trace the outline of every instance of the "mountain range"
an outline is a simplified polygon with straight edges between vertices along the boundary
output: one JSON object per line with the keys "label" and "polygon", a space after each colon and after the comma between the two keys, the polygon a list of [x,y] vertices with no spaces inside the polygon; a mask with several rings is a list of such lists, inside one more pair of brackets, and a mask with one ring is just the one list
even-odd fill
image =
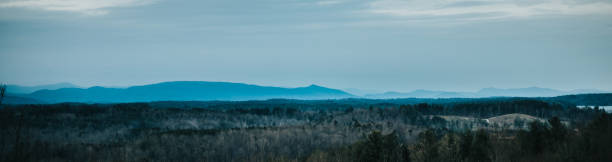
{"label": "mountain range", "polygon": [[405,93],[401,92],[390,92],[371,94],[367,94],[363,96],[366,98],[380,99],[401,98],[469,98],[492,97],[551,97],[564,95],[579,94],[602,93],[610,93],[608,92],[599,90],[591,89],[583,89],[568,91],[564,91],[546,88],[534,87],[530,87],[526,88],[513,88],[509,89],[491,88],[484,88],[476,92],[461,92],[445,91],[417,90],[410,92]]}
{"label": "mountain range", "polygon": [[240,83],[220,82],[188,81],[178,81],[174,82],[165,82],[154,84],[138,86],[134,86],[126,88],[109,88],[97,86],[88,88],[62,88],[53,90],[45,89],[36,91],[32,93],[15,95],[13,96],[34,99],[46,103],[71,102],[100,103],[133,102],[168,101],[194,101],[227,100],[231,101],[240,100],[260,100],[276,98],[313,100],[311,99],[333,99],[355,97],[352,95],[340,90],[327,88],[315,85],[311,85],[306,87],[288,88],[260,86]]}
{"label": "mountain range", "polygon": [[[476,92],[462,92],[419,90],[405,93],[403,92],[390,92],[370,94],[361,93],[356,95],[340,90],[314,85],[304,87],[288,88],[255,85],[239,83],[223,82],[189,81],[176,81],[172,82],[164,82],[160,83],[122,88],[115,88],[95,86],[88,88],[79,88],[78,86],[68,83],[63,83],[30,87],[14,85],[7,86],[7,90],[9,95],[5,97],[4,103],[20,104],[29,103],[54,103],[69,102],[102,103],[144,102],[159,101],[201,101],[224,100],[229,101],[262,100],[281,98],[286,99],[318,100],[325,99],[358,98],[383,99],[404,98],[469,98],[492,97],[548,97],[572,94],[597,93],[606,93],[605,91],[595,90],[585,90],[563,91],[553,89],[534,87],[510,89],[486,88],[480,90]],[[351,89],[350,92],[361,92],[357,89]]]}
{"label": "mountain range", "polygon": [[45,89],[48,90],[54,90],[64,88],[77,88],[79,87],[75,85],[70,83],[58,83],[56,84],[49,84],[45,85],[29,86],[11,85],[7,85],[7,93],[16,94],[21,94],[32,93],[36,91]]}

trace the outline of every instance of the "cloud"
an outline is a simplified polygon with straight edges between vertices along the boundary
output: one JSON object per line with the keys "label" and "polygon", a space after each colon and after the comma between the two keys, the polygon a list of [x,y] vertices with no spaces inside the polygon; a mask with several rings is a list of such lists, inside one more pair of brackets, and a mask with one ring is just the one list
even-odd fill
{"label": "cloud", "polygon": [[334,5],[344,3],[347,1],[345,0],[323,0],[321,1],[317,1],[315,4],[324,6],[329,5]]}
{"label": "cloud", "polygon": [[579,15],[602,14],[612,14],[612,2],[600,0],[506,0],[491,0],[485,1],[463,0],[378,0],[368,4],[368,9],[366,9],[366,13],[386,15],[403,18],[444,17],[453,17],[456,19],[490,19],[513,18],[521,18],[546,15]]}
{"label": "cloud", "polygon": [[83,14],[88,15],[104,15],[108,13],[111,8],[120,7],[128,7],[144,5],[150,4],[155,2],[157,0],[0,0],[0,8],[21,8],[36,9],[50,11],[57,11],[74,12]]}

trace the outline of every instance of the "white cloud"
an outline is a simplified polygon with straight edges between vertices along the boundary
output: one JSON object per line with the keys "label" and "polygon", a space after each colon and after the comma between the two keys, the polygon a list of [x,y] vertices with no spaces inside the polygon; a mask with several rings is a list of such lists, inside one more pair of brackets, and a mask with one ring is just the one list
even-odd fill
{"label": "white cloud", "polygon": [[119,7],[129,7],[134,6],[145,5],[150,4],[155,2],[155,0],[0,0],[0,8],[20,8],[37,9],[51,11],[60,11],[75,12],[88,15],[103,15],[108,13],[110,8]]}
{"label": "white cloud", "polygon": [[346,0],[323,0],[321,1],[317,1],[316,4],[319,5],[325,6],[326,5],[334,5],[346,2]]}
{"label": "white cloud", "polygon": [[400,17],[412,18],[429,17],[443,17],[458,16],[464,19],[488,19],[511,18],[521,18],[533,16],[548,15],[577,15],[600,14],[612,14],[612,3],[609,1],[600,1],[560,0],[492,0],[484,1],[462,0],[378,0],[367,5],[370,8],[365,11],[368,13],[379,14]]}

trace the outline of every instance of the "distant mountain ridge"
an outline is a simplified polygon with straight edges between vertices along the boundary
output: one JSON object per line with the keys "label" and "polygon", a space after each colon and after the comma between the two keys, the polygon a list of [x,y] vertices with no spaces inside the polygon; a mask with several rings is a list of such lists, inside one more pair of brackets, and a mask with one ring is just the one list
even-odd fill
{"label": "distant mountain ridge", "polygon": [[32,93],[39,90],[43,90],[45,89],[50,90],[54,90],[64,88],[75,88],[79,87],[75,85],[70,83],[58,83],[54,84],[41,85],[33,86],[29,86],[11,85],[7,85],[7,93],[16,94],[23,94]]}
{"label": "distant mountain ridge", "polygon": [[399,92],[389,92],[374,94],[368,94],[363,97],[370,98],[379,99],[402,98],[470,98],[493,97],[550,97],[566,95],[579,94],[602,93],[610,93],[605,91],[590,89],[583,89],[568,91],[564,91],[546,88],[535,87],[521,88],[514,88],[506,89],[494,88],[484,88],[476,92],[461,92],[443,91],[417,90],[410,92],[405,93]]}
{"label": "distant mountain ridge", "polygon": [[306,87],[288,88],[260,86],[240,83],[220,82],[190,81],[177,81],[173,82],[165,82],[154,84],[138,86],[134,86],[126,88],[108,88],[96,86],[84,89],[82,88],[64,88],[53,90],[42,90],[19,96],[37,100],[49,103],[68,102],[105,103],[140,102],[163,101],[199,101],[222,100],[236,101],[243,100],[261,100],[277,98],[296,99],[333,99],[355,97],[352,95],[340,90],[323,87],[315,85],[311,85]]}
{"label": "distant mountain ridge", "polygon": [[[12,85],[6,87],[9,94],[5,99],[5,103],[20,104],[33,103],[31,104],[69,102],[102,103],[146,102],[159,101],[210,101],[214,100],[233,101],[281,99],[318,100],[352,98],[386,99],[409,98],[475,98],[498,97],[549,97],[578,94],[609,93],[605,91],[590,89],[583,89],[568,91],[562,91],[553,89],[536,87],[505,89],[493,88],[484,88],[475,92],[434,91],[421,89],[406,93],[392,91],[383,93],[367,94],[362,93],[357,96],[341,90],[328,88],[316,85],[312,85],[304,87],[288,88],[255,85],[239,83],[223,82],[189,81],[175,81],[122,88],[96,86],[88,88],[81,88],[69,83],[64,83],[29,87]],[[365,92],[358,89],[351,89],[350,92]],[[36,89],[41,89],[31,93],[23,93]]]}

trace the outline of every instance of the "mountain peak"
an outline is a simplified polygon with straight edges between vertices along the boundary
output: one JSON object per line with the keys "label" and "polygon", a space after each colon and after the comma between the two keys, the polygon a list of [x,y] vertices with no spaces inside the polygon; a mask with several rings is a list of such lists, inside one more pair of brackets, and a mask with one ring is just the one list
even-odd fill
{"label": "mountain peak", "polygon": [[325,88],[327,87],[323,87],[315,84],[312,84],[307,87],[308,88]]}

